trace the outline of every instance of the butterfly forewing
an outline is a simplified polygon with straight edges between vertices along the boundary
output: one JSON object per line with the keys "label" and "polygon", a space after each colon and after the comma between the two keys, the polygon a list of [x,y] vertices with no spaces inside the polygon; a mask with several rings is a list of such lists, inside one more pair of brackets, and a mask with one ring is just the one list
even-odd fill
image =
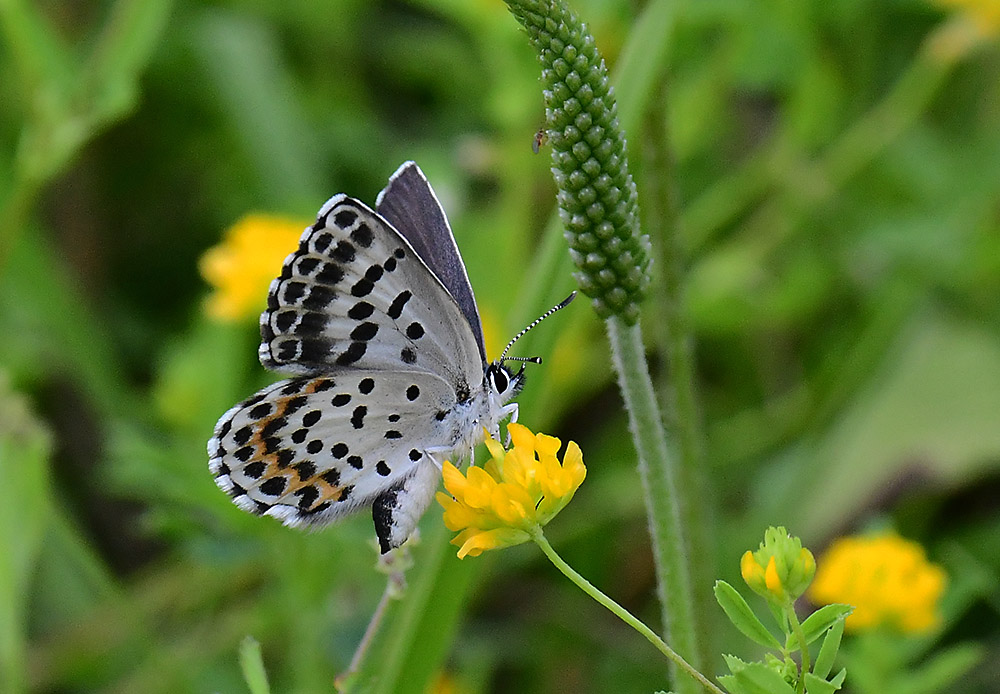
{"label": "butterfly forewing", "polygon": [[486,361],[481,322],[473,291],[463,262],[443,208],[419,167],[412,160],[400,166],[376,200],[376,211],[407,239],[420,256],[457,302],[473,332],[481,349],[481,360]]}
{"label": "butterfly forewing", "polygon": [[262,342],[259,355],[266,368],[295,373],[327,373],[344,367],[379,370],[423,370],[449,376],[454,382],[474,386],[482,379],[483,364],[476,338],[459,306],[406,240],[395,229],[363,203],[339,194],[322,207],[316,223],[304,232],[297,251],[286,260],[279,278],[272,283],[267,308],[261,319]]}

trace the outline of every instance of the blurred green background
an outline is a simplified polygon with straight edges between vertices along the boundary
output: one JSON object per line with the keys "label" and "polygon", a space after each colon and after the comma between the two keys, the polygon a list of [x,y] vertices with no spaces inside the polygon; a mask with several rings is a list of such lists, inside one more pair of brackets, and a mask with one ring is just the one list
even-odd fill
{"label": "blurred green background", "polygon": [[[404,159],[420,162],[447,209],[484,314],[492,355],[518,329],[574,286],[557,226],[547,152],[532,153],[532,139],[544,121],[535,57],[501,0],[94,1],[0,1],[0,650],[2,692],[245,692],[236,650],[246,633],[259,639],[274,692],[328,692],[348,663],[382,591],[367,514],[318,533],[300,533],[238,511],[212,483],[204,445],[221,413],[272,379],[256,362],[256,321],[226,325],[205,318],[198,258],[244,212],[263,211],[307,219],[336,191],[371,201]],[[639,192],[645,190],[643,145],[667,128],[686,274],[683,309],[694,333],[705,470],[710,481],[711,546],[694,548],[716,560],[718,576],[737,583],[739,554],[758,543],[767,524],[784,524],[818,553],[836,535],[888,525],[921,542],[950,575],[943,629],[914,643],[914,657],[973,641],[986,649],[980,664],[946,691],[991,691],[1000,676],[1000,112],[1000,20],[914,0],[718,0],[668,3],[631,0],[573,0],[617,78]],[[665,689],[665,664],[651,647],[575,590],[531,546],[444,567],[422,608],[414,645],[390,662],[411,692],[603,692]],[[542,325],[518,350],[544,356],[521,398],[521,422],[581,444],[590,472],[576,499],[550,528],[550,541],[580,572],[654,626],[659,612],[634,454],[598,319],[580,302]],[[656,288],[645,307],[653,369],[665,372],[658,338],[663,292]],[[716,651],[755,656],[716,612],[709,630]],[[431,509],[415,560],[444,542],[438,509]],[[998,14],[994,0],[965,3]]]}

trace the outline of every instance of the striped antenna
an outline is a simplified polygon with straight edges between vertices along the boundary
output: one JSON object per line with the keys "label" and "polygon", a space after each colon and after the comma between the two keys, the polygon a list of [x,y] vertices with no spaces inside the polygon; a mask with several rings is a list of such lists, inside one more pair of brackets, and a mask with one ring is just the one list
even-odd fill
{"label": "striped antenna", "polygon": [[548,310],[513,337],[504,350],[497,362],[501,364],[505,361],[511,361],[530,362],[538,364],[542,362],[540,357],[506,357],[506,355],[516,341],[541,322],[552,314],[568,305],[575,297],[577,293],[574,289],[568,297],[555,306]]}

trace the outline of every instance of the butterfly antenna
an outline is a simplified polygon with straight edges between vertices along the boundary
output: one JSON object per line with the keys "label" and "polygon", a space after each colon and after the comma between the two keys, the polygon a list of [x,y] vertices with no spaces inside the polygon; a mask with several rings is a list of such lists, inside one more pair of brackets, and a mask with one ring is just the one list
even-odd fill
{"label": "butterfly antenna", "polygon": [[574,289],[568,297],[555,306],[549,309],[512,338],[505,348],[498,361],[500,363],[507,361],[517,361],[522,362],[541,363],[541,357],[505,357],[516,341],[545,319],[557,311],[567,306],[575,297],[577,293]]}

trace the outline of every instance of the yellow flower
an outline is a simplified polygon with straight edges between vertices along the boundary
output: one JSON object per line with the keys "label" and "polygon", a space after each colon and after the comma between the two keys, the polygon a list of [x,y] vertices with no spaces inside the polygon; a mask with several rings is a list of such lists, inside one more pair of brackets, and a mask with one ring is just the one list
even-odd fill
{"label": "yellow flower", "polygon": [[809,595],[814,602],[821,604],[836,602],[851,604],[856,608],[845,622],[845,628],[854,631],[870,630],[884,624],[907,633],[927,632],[939,624],[938,604],[946,584],[946,576],[942,568],[927,561],[923,547],[890,533],[865,537],[860,536],[840,538],[825,553]]}
{"label": "yellow flower", "polygon": [[443,466],[444,485],[450,495],[439,491],[436,498],[444,509],[444,522],[448,529],[460,533],[450,542],[460,547],[458,557],[476,556],[487,550],[511,546],[528,541],[537,530],[549,522],[570,501],[586,475],[581,449],[576,443],[569,441],[561,463],[557,457],[561,444],[559,439],[543,434],[535,434],[522,425],[512,423],[507,426],[514,446],[509,450],[487,435],[486,442],[491,457],[483,467],[471,466],[465,476],[447,460]]}
{"label": "yellow flower", "polygon": [[765,539],[756,552],[750,551],[745,552],[741,559],[741,573],[748,586],[762,596],[778,603],[793,601],[806,590],[815,573],[816,565],[812,553],[806,548],[802,547],[800,539],[789,535],[784,527],[769,527],[765,533]]}
{"label": "yellow flower", "polygon": [[206,313],[219,321],[237,322],[259,314],[264,305],[270,283],[279,274],[283,260],[295,250],[306,223],[302,221],[260,214],[251,214],[243,217],[226,231],[222,242],[206,251],[200,259],[199,268],[203,278],[215,288],[206,301]]}
{"label": "yellow flower", "polygon": [[935,29],[929,36],[928,47],[932,55],[944,62],[950,62],[965,55],[982,43],[996,39],[1000,34],[1000,0],[935,0],[934,4],[952,11],[949,19]]}

